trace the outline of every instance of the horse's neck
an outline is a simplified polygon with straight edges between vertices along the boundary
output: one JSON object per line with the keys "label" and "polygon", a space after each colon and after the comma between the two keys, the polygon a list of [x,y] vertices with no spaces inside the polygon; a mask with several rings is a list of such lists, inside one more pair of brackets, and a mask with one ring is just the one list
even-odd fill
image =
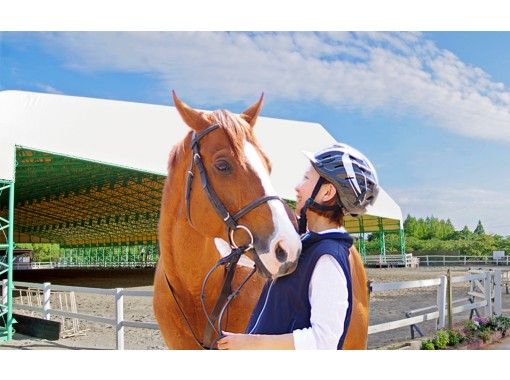
{"label": "horse's neck", "polygon": [[[175,284],[176,289],[180,294],[194,296],[200,294],[203,281],[208,271],[213,267],[220,257],[216,250],[213,240],[205,237],[189,225],[187,221],[181,219],[165,225],[169,226],[165,231],[166,236],[161,238],[165,246],[162,251],[162,258],[165,271],[172,284]],[[216,293],[220,286],[223,278],[223,270],[217,269],[208,282],[207,289],[208,293]]]}

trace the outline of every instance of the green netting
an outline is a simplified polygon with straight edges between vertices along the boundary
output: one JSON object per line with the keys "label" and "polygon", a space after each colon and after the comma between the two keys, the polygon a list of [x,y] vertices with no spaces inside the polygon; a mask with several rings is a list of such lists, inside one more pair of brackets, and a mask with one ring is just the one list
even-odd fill
{"label": "green netting", "polygon": [[75,266],[78,267],[145,267],[154,266],[157,262],[159,257],[159,253],[157,245],[149,244],[143,245],[115,246],[80,247],[72,248],[62,248],[56,261],[54,266],[71,267]]}

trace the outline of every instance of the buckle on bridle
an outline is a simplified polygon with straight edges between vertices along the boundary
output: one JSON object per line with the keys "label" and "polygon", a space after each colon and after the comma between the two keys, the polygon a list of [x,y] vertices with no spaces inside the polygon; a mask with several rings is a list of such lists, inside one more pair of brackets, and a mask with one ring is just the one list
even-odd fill
{"label": "buckle on bridle", "polygon": [[235,249],[238,249],[239,247],[236,243],[234,237],[234,233],[237,229],[241,229],[245,231],[249,236],[251,241],[250,243],[246,245],[246,247],[244,251],[249,251],[247,250],[253,249],[254,239],[253,235],[249,229],[246,226],[242,225],[237,225],[234,229],[230,229],[230,239],[231,247]]}

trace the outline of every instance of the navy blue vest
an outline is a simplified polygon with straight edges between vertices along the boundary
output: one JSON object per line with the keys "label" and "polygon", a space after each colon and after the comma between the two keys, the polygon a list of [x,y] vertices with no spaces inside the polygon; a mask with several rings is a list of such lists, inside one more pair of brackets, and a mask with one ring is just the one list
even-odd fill
{"label": "navy blue vest", "polygon": [[295,330],[311,327],[310,319],[311,315],[311,307],[309,299],[309,285],[314,268],[320,257],[325,254],[330,254],[338,261],[346,277],[348,290],[348,308],[344,324],[344,330],[336,348],[341,350],[350,320],[352,307],[352,289],[350,269],[348,260],[349,250],[353,241],[348,233],[336,232],[321,234],[310,232],[303,236],[302,240],[303,248],[296,270],[289,275],[279,278],[274,282],[270,280],[265,284],[258,302],[251,316],[246,332],[254,334],[281,334],[290,333]]}

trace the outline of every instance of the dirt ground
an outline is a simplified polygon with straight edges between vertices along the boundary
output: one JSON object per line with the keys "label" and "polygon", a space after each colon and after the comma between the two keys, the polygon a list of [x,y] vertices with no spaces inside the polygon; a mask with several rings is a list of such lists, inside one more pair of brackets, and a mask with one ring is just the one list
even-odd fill
{"label": "dirt ground", "polygon": [[[49,282],[55,284],[105,288],[128,288],[134,290],[152,290],[153,270],[149,269],[128,270],[77,271],[71,270],[57,272],[46,271],[16,272],[14,281]],[[91,350],[104,349],[115,349],[115,331],[112,326],[80,320],[80,329],[85,331],[83,335],[52,341],[32,338],[16,333],[12,341],[0,344],[0,349],[87,349]],[[396,320],[404,318],[406,311],[434,305],[436,301],[436,288],[410,289],[377,293],[373,293],[370,298],[370,325]],[[367,269],[367,277],[374,282],[394,282],[435,278],[446,274],[446,267],[407,269],[401,268]],[[125,348],[133,350],[158,350],[166,348],[159,331],[146,329],[125,328]],[[85,294],[76,293],[77,308],[78,312],[107,317],[114,318],[115,304],[113,296]],[[124,304],[124,320],[148,322],[154,321],[151,297],[125,297]],[[369,335],[369,349],[377,349],[395,343],[410,340],[410,327],[405,327],[390,331]],[[467,297],[468,283],[455,285],[453,289],[454,299]],[[433,334],[435,329],[435,320],[419,325],[425,335]],[[510,296],[503,291],[503,314],[510,317]],[[469,312],[455,315],[454,323],[461,323],[469,318]],[[451,268],[453,277],[467,274],[467,268]]]}

